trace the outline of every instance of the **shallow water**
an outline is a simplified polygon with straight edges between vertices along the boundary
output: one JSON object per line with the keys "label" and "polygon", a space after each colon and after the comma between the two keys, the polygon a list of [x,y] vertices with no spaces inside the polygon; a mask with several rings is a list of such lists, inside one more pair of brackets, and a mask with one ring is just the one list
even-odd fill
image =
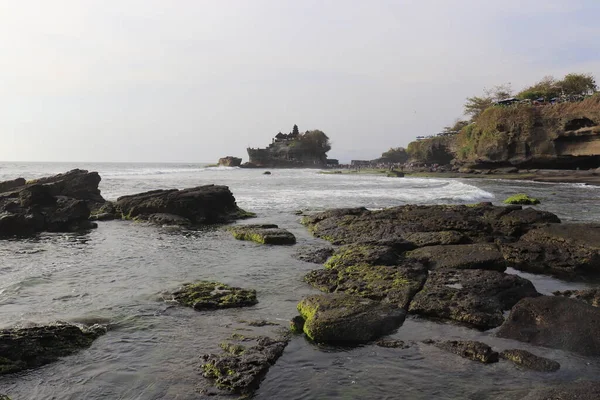
{"label": "shallow water", "polygon": [[[317,292],[301,281],[305,272],[320,267],[292,259],[296,247],[268,247],[237,241],[217,227],[187,234],[125,221],[103,222],[88,234],[44,234],[32,240],[0,241],[0,327],[62,321],[110,323],[111,330],[86,350],[34,371],[0,377],[0,390],[17,399],[204,399],[199,390],[208,386],[198,371],[200,354],[218,351],[218,344],[235,329],[247,329],[241,320],[265,319],[285,325],[296,312],[294,307],[304,295]],[[316,210],[337,207],[362,206],[377,208],[406,204],[497,202],[515,192],[525,192],[542,200],[541,209],[556,212],[562,220],[600,221],[600,187],[505,181],[393,178],[358,175],[323,175],[314,170],[273,170],[270,176],[261,175],[263,171],[231,168],[207,168],[192,164],[87,164],[0,163],[0,180],[22,176],[29,179],[78,167],[101,172],[101,191],[106,199],[158,188],[180,188],[212,183],[229,185],[240,206],[259,215],[253,222],[272,222],[290,230],[298,237],[298,246],[325,243],[309,235],[292,212],[298,209]],[[519,370],[507,363],[484,366],[442,352],[422,343],[403,350],[367,346],[351,349],[317,346],[295,336],[256,394],[257,399],[485,399],[509,388],[528,387],[550,381],[566,381],[582,378],[597,379],[600,366],[595,360],[555,350],[536,348],[534,353],[559,360],[562,370],[551,375]],[[160,300],[160,292],[197,279],[213,279],[258,290],[259,304],[251,308],[203,312],[169,306]],[[434,338],[481,338],[498,349],[527,346],[463,327],[410,317],[393,337],[407,341]],[[539,291],[546,294],[558,289],[590,287],[588,282],[568,283],[551,277],[519,273],[533,281]]]}

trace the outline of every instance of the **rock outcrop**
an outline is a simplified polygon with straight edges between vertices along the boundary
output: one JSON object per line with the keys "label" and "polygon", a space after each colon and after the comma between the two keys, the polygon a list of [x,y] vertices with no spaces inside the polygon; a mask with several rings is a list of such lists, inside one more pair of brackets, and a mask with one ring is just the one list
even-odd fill
{"label": "rock outcrop", "polygon": [[53,232],[69,232],[92,228],[96,226],[89,221],[90,209],[99,206],[105,202],[98,188],[100,177],[97,173],[77,169],[66,173],[26,182],[22,178],[0,183],[1,190],[0,195],[0,237],[25,236],[44,231]]}
{"label": "rock outcrop", "polygon": [[473,361],[477,361],[485,364],[498,362],[499,358],[499,354],[488,345],[484,343],[476,341],[470,341],[450,340],[452,341],[432,342],[435,346],[443,350]]}
{"label": "rock outcrop", "polygon": [[596,288],[594,289],[573,290],[557,291],[553,292],[554,295],[566,297],[579,300],[591,305],[595,307],[600,307],[600,288]]}
{"label": "rock outcrop", "polygon": [[231,167],[238,167],[242,164],[242,159],[240,158],[235,157],[231,156],[227,156],[227,157],[220,158],[218,161],[218,165],[220,166]]}
{"label": "rock outcrop", "polygon": [[255,289],[244,289],[236,287],[232,287],[218,282],[206,281],[198,281],[200,282],[188,283],[183,285],[177,290],[164,298],[167,300],[174,301],[182,305],[188,306],[200,311],[206,310],[241,307],[256,305],[258,302]]}
{"label": "rock outcrop", "polygon": [[505,350],[500,353],[500,357],[511,361],[517,365],[524,368],[541,372],[554,372],[560,369],[560,364],[556,361],[541,357],[524,350],[518,349],[508,349],[510,350]]}
{"label": "rock outcrop", "polygon": [[507,320],[500,328],[497,333],[499,337],[517,340],[535,345],[565,350],[588,356],[600,356],[600,350],[600,309],[580,301],[558,296],[544,296],[540,297],[523,299],[513,307]]}
{"label": "rock outcrop", "polygon": [[240,240],[252,241],[260,244],[281,245],[292,245],[296,243],[296,239],[294,235],[288,231],[280,228],[276,225],[272,224],[251,224],[247,225],[239,225],[233,226],[227,229],[231,232],[235,239]]}
{"label": "rock outcrop", "polygon": [[18,372],[23,370],[36,368],[55,361],[62,357],[70,355],[82,349],[90,346],[95,339],[106,332],[105,328],[98,326],[94,326],[87,328],[82,328],[72,325],[52,325],[37,327],[0,330],[0,375]]}
{"label": "rock outcrop", "polygon": [[324,294],[322,295],[314,295],[304,298],[298,305],[298,310],[305,322],[303,328],[304,333],[311,339],[318,343],[356,344],[369,342],[394,331],[403,323],[405,316],[404,311],[385,304],[355,296],[344,294]]}
{"label": "rock outcrop", "polygon": [[114,205],[115,212],[124,219],[131,219],[161,223],[195,226],[207,224],[226,223],[242,218],[253,216],[238,207],[234,197],[227,186],[207,185],[186,189],[156,190],[133,195],[119,197]]}

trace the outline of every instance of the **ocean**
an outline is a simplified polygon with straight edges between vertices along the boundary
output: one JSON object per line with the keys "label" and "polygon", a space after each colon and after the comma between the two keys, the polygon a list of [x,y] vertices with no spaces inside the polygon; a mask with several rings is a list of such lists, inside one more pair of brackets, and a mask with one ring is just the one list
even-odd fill
{"label": "ocean", "polygon": [[[66,321],[76,323],[101,323],[111,325],[108,333],[95,341],[90,348],[38,369],[0,377],[0,391],[16,399],[203,399],[202,389],[209,387],[198,368],[201,354],[219,352],[219,343],[231,334],[231,327],[241,320],[265,319],[285,326],[296,313],[296,305],[303,296],[317,292],[301,280],[308,271],[321,267],[291,258],[297,247],[327,244],[311,236],[301,224],[295,210],[313,211],[331,208],[362,206],[373,209],[408,204],[465,204],[486,201],[497,203],[512,194],[524,192],[542,200],[541,209],[555,213],[564,221],[600,221],[600,186],[477,179],[392,178],[357,174],[321,174],[316,170],[271,170],[272,175],[263,175],[264,170],[213,167],[197,164],[53,163],[0,163],[0,181],[20,177],[30,179],[80,168],[100,172],[102,195],[108,200],[153,189],[182,188],[214,183],[229,186],[241,208],[257,213],[257,218],[243,223],[275,223],[297,235],[297,246],[273,247],[238,241],[220,227],[209,227],[190,233],[126,221],[100,222],[98,228],[86,234],[42,234],[34,238],[0,241],[0,328]],[[486,399],[495,394],[546,383],[598,377],[600,366],[580,356],[556,350],[537,348],[534,353],[560,361],[562,368],[550,376],[540,373],[521,371],[508,364],[482,365],[445,354],[432,346],[416,344],[405,350],[381,348],[371,345],[348,348],[316,345],[295,335],[277,363],[270,370],[254,398],[263,399]],[[258,305],[248,308],[201,312],[167,304],[161,300],[161,292],[200,278],[258,290]],[[463,327],[410,317],[392,338],[402,340],[447,339],[456,338],[479,339],[502,350],[515,343],[494,337],[493,331],[481,332]],[[533,275],[510,270],[531,280],[542,294],[558,290],[590,287],[588,282],[567,282],[544,275]]]}

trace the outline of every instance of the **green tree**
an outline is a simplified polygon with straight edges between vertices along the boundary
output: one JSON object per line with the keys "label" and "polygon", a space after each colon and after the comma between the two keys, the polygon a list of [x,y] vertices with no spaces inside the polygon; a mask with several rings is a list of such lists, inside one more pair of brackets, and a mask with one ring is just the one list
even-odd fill
{"label": "green tree", "polygon": [[571,73],[565,76],[563,80],[558,83],[564,95],[570,96],[583,95],[587,95],[592,94],[597,91],[598,88],[595,79],[593,75],[588,73],[584,74]]}
{"label": "green tree", "polygon": [[409,157],[407,152],[405,148],[401,147],[396,147],[398,148],[391,148],[387,151],[383,153],[382,152],[381,158],[384,158],[394,163],[405,163],[408,159]]}
{"label": "green tree", "polygon": [[475,119],[486,109],[490,107],[495,103],[492,97],[488,96],[479,97],[479,96],[468,97],[464,106],[464,111],[465,115],[471,116],[471,120]]}
{"label": "green tree", "polygon": [[469,125],[469,121],[464,120],[456,119],[453,125],[451,126],[445,126],[442,131],[442,135],[450,135],[455,134],[461,131],[465,126]]}
{"label": "green tree", "polygon": [[331,150],[331,144],[327,135],[323,132],[319,130],[311,130],[301,135],[300,141],[302,144],[303,148],[312,153],[321,157],[321,158],[325,158],[327,152]]}
{"label": "green tree", "polygon": [[546,76],[540,81],[518,93],[517,96],[519,99],[528,100],[535,100],[540,98],[551,99],[557,97],[561,95],[562,90],[560,86],[560,82],[551,76]]}

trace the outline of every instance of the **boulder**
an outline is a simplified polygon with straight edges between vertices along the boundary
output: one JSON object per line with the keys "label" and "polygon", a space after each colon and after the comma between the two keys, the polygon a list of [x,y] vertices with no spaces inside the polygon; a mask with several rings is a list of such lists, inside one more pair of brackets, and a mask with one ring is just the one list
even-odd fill
{"label": "boulder", "polygon": [[[195,226],[206,224],[226,223],[242,218],[253,216],[238,207],[232,194],[227,186],[206,185],[193,188],[179,190],[175,189],[167,190],[157,190],[118,198],[115,207],[124,219],[133,219],[147,221],[151,221],[154,214],[168,214],[177,216],[182,224]],[[172,222],[176,221],[170,217]]]}
{"label": "boulder", "polygon": [[599,287],[594,289],[575,290],[557,291],[553,292],[554,295],[566,297],[583,301],[595,307],[600,307],[600,291]]}
{"label": "boulder", "polygon": [[503,272],[506,268],[506,263],[501,252],[495,244],[487,243],[478,243],[476,244],[452,245],[445,245],[431,246],[419,248],[408,253],[407,257],[423,262],[430,269],[486,269],[499,271]]}
{"label": "boulder", "polygon": [[38,327],[9,329],[0,330],[0,375],[18,372],[23,370],[36,368],[55,361],[62,357],[70,355],[82,349],[90,346],[95,339],[106,332],[105,328],[95,325],[88,328],[82,328],[72,325],[51,325]]}
{"label": "boulder", "polygon": [[405,342],[400,340],[388,339],[380,339],[375,342],[377,346],[385,348],[394,348],[405,349],[410,347],[410,345]]}
{"label": "boulder", "polygon": [[230,308],[251,306],[257,304],[258,302],[255,290],[232,287],[218,282],[206,281],[198,281],[200,282],[188,283],[183,285],[167,297],[167,300],[176,302],[182,305],[188,306],[200,311],[207,310]]}
{"label": "boulder", "polygon": [[235,157],[231,156],[227,156],[227,157],[220,158],[218,161],[218,165],[220,166],[231,167],[238,167],[242,164],[242,159],[240,158]]}
{"label": "boulder", "polygon": [[5,181],[0,182],[0,193],[3,193],[11,190],[25,185],[27,181],[23,178],[17,178],[17,179]]}
{"label": "boulder", "polygon": [[314,295],[304,298],[298,305],[298,311],[305,321],[303,328],[304,333],[311,339],[319,343],[356,344],[369,342],[394,331],[404,322],[405,312],[392,306],[360,297],[343,294],[324,294],[322,295]]}
{"label": "boulder", "polygon": [[519,349],[510,349],[501,352],[500,357],[511,361],[517,365],[525,368],[541,372],[554,372],[560,369],[560,364],[556,361],[541,357],[527,351]]}
{"label": "boulder", "polygon": [[344,293],[359,296],[373,300],[384,301],[395,307],[406,309],[410,301],[423,285],[427,277],[427,271],[421,263],[408,261],[401,265],[372,265],[363,263],[354,265],[342,265],[309,272],[303,280],[320,290],[330,293]]}
{"label": "boulder", "polygon": [[251,346],[233,345],[222,346],[224,354],[209,354],[201,356],[202,362],[201,368],[204,377],[211,380],[217,388],[245,396],[250,396],[258,387],[270,368],[283,353],[289,340],[288,336],[274,339],[266,336],[253,338],[255,344]]}
{"label": "boulder", "polygon": [[75,169],[65,173],[59,174],[53,176],[41,178],[26,182],[30,185],[42,185],[49,188],[53,196],[65,196],[80,200],[85,200],[89,205],[96,204],[102,204],[106,201],[101,195],[99,185],[101,178],[97,172],[88,172],[87,170]]}
{"label": "boulder", "polygon": [[334,252],[334,248],[330,247],[316,247],[309,246],[305,247],[299,247],[293,255],[294,259],[295,258],[302,261],[307,262],[318,264],[323,264],[332,256]]}
{"label": "boulder", "polygon": [[516,268],[521,270],[539,273],[545,273],[567,278],[582,275],[595,275],[600,273],[600,224],[567,223],[563,224],[553,224],[529,231],[525,234],[516,243],[506,243],[502,245],[502,251],[506,260]]}
{"label": "boulder", "polygon": [[519,301],[512,309],[509,316],[497,333],[499,337],[517,340],[535,345],[570,351],[587,356],[600,356],[600,350],[600,309],[578,300],[557,296],[543,296],[535,298],[526,298]]}
{"label": "boulder", "polygon": [[449,340],[451,341],[433,342],[435,346],[443,350],[473,361],[477,361],[485,364],[498,362],[499,356],[497,352],[493,351],[491,347],[484,343],[476,341],[464,340]]}
{"label": "boulder", "polygon": [[495,271],[483,270],[462,270],[443,269],[430,272],[423,289],[417,293],[410,304],[409,312],[429,317],[452,320],[466,324],[482,330],[490,329],[501,325],[504,321],[503,311],[508,310],[520,300],[527,297],[534,297],[539,295],[532,283],[526,279],[517,276]]}
{"label": "boulder", "polygon": [[296,243],[296,239],[294,235],[288,231],[280,228],[276,225],[270,224],[254,224],[250,225],[239,225],[233,226],[227,229],[231,232],[235,239],[241,240],[252,241],[260,244],[283,245],[292,245]]}

